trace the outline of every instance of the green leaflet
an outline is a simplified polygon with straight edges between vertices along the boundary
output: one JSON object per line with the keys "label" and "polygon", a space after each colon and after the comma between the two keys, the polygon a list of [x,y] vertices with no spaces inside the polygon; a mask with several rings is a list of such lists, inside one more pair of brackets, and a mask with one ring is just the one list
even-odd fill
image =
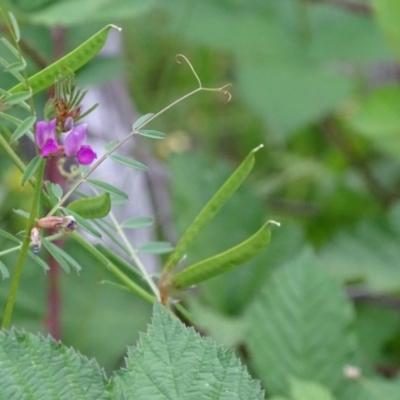
{"label": "green leaflet", "polygon": [[98,196],[92,197],[88,197],[76,200],[70,203],[66,208],[75,212],[85,219],[91,219],[102,218],[108,215],[111,209],[111,204],[110,193],[106,192]]}
{"label": "green leaflet", "polygon": [[226,251],[207,259],[193,265],[174,275],[171,281],[174,288],[179,289],[185,289],[193,285],[212,278],[233,269],[255,257],[259,253],[268,245],[271,238],[270,225],[275,224],[279,226],[279,223],[272,221],[268,221],[251,237],[234,247]]}
{"label": "green leaflet", "polygon": [[171,254],[164,266],[164,270],[167,271],[175,267],[185,254],[195,238],[204,227],[211,221],[226,202],[242,184],[253,168],[255,161],[254,153],[264,146],[260,144],[257,148],[253,149],[241,164],[227,180],[218,191],[205,206],[182,236],[175,249]]}
{"label": "green leaflet", "polygon": [[[101,50],[107,38],[109,30],[112,28],[118,28],[113,25],[107,25],[94,35],[71,52],[41,71],[29,78],[28,82],[33,94],[37,93],[54,84],[57,79],[71,74],[87,63],[89,61]],[[8,92],[11,94],[17,93],[26,90],[25,85],[21,83],[11,88]]]}

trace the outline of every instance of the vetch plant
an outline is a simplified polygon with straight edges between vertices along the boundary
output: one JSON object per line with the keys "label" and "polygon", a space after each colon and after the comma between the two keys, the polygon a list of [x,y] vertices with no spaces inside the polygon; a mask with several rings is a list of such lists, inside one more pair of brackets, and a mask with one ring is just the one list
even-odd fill
{"label": "vetch plant", "polygon": [[[12,40],[1,38],[15,62],[0,58],[2,64],[19,82],[15,87],[0,90],[0,118],[5,122],[1,124],[0,146],[22,173],[21,186],[30,185],[34,190],[30,209],[15,211],[27,219],[22,239],[14,233],[0,230],[1,236],[16,244],[0,252],[0,257],[12,253],[18,254],[12,274],[10,292],[5,306],[0,337],[0,397],[10,399],[18,398],[97,399],[107,398],[162,399],[262,399],[264,395],[257,381],[252,380],[233,352],[225,350],[210,339],[201,338],[193,329],[186,327],[172,315],[177,310],[189,321],[196,322],[185,305],[175,304],[175,297],[189,288],[233,269],[253,258],[270,243],[270,225],[279,223],[267,221],[254,235],[230,249],[182,269],[181,261],[199,234],[243,183],[254,167],[256,153],[262,146],[256,147],[204,207],[183,235],[174,249],[166,242],[153,242],[136,249],[123,232],[125,228],[148,225],[149,221],[117,221],[111,210],[112,198],[127,200],[126,193],[107,182],[90,179],[92,172],[108,159],[140,171],[147,171],[146,165],[127,157],[113,154],[136,134],[157,140],[166,137],[163,133],[145,128],[157,117],[191,96],[202,91],[221,93],[230,101],[229,84],[218,88],[205,87],[187,58],[181,54],[176,57],[178,63],[185,62],[191,70],[198,84],[196,88],[157,112],[144,115],[133,123],[132,130],[122,141],[109,143],[102,155],[95,152],[87,139],[88,125],[79,121],[96,106],[83,113],[81,103],[85,94],[75,86],[72,74],[95,56],[105,43],[109,30],[117,27],[108,25],[64,57],[32,76],[28,76],[26,64],[19,45],[21,39],[17,22],[13,14],[0,10]],[[46,271],[52,269],[44,257],[44,247],[65,272],[84,269],[75,258],[64,249],[60,239],[67,235],[80,246],[104,268],[110,271],[119,282],[118,287],[154,304],[153,321],[146,335],[142,337],[137,347],[129,350],[125,368],[107,379],[96,363],[51,339],[10,329],[16,299],[26,259],[30,257]],[[141,252],[170,253],[158,281],[151,276],[137,255]],[[25,136],[35,144],[37,155],[26,166],[12,146]],[[105,235],[118,242],[126,257],[119,256],[100,244],[93,244],[80,234],[81,229],[98,239]],[[48,88],[55,84],[55,96],[51,97],[43,110],[44,118],[38,120],[34,95]],[[49,179],[51,168],[57,168],[65,180],[56,182]],[[92,186],[95,196],[84,195],[77,190],[83,183]],[[73,158],[77,165],[67,172],[64,167],[67,158]],[[10,266],[0,262],[3,278],[8,277]],[[12,111],[18,109],[28,115],[23,119],[15,116]],[[75,201],[69,201],[72,195],[79,196]]]}

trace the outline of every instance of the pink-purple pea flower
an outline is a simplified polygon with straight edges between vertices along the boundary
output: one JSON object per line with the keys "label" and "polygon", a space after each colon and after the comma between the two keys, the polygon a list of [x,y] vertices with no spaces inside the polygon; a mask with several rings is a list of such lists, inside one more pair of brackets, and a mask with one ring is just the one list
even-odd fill
{"label": "pink-purple pea flower", "polygon": [[[66,156],[71,157],[77,157],[78,163],[84,165],[88,165],[92,163],[97,156],[93,149],[89,146],[84,144],[87,134],[87,124],[82,124],[74,126],[72,121],[70,120],[65,125],[70,128],[65,139],[63,149]],[[36,130],[35,135],[36,143],[40,151],[41,156],[45,157],[52,154],[60,154],[60,148],[57,143],[56,134],[56,118],[48,122],[44,121],[39,121],[36,126]]]}

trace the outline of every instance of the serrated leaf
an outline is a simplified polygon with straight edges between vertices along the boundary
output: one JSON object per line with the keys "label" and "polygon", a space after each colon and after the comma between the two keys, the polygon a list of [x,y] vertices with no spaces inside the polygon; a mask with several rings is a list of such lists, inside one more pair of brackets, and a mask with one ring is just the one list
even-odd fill
{"label": "serrated leaf", "polygon": [[155,242],[150,242],[145,244],[141,246],[137,249],[137,252],[141,253],[158,254],[163,254],[171,252],[173,250],[173,246],[168,242],[160,241],[153,241]]}
{"label": "serrated leaf", "polygon": [[180,239],[173,252],[167,260],[164,267],[166,272],[177,265],[192,244],[195,238],[206,225],[212,220],[222,207],[242,184],[249,174],[254,166],[255,160],[254,153],[264,146],[259,146],[252,150],[245,159],[226,181],[217,192],[204,207],[184,233]]}
{"label": "serrated leaf", "polygon": [[167,135],[163,133],[158,131],[150,130],[139,130],[137,133],[142,136],[154,139],[164,139],[166,136]]}
{"label": "serrated leaf", "polygon": [[75,219],[77,223],[77,225],[87,232],[88,233],[97,238],[101,238],[102,236],[100,232],[99,232],[88,222],[77,213],[67,208],[61,207],[61,208],[66,215],[72,215]]}
{"label": "serrated leaf", "polygon": [[94,187],[102,190],[116,196],[124,199],[128,199],[128,195],[126,193],[112,185],[108,183],[97,180],[91,179],[87,179],[87,182]]}
{"label": "serrated leaf", "polygon": [[148,167],[142,163],[132,159],[131,158],[117,155],[113,155],[109,158],[119,163],[125,165],[134,169],[136,169],[144,171],[148,171]]}
{"label": "serrated leaf", "polygon": [[148,120],[152,117],[153,117],[154,113],[148,113],[138,118],[134,123],[132,127],[133,130],[137,130],[137,128],[139,128]]}
{"label": "serrated leaf", "polygon": [[76,200],[70,203],[67,207],[68,210],[71,210],[77,213],[82,217],[86,219],[91,219],[102,218],[108,215],[111,209],[111,201],[110,194],[106,192],[98,196],[92,197],[88,197]]}
{"label": "serrated leaf", "polygon": [[10,275],[8,270],[5,264],[0,260],[0,272],[2,276],[2,278],[3,280],[9,278]]}
{"label": "serrated leaf", "polygon": [[13,330],[1,330],[0,335],[0,383],[2,399],[17,399],[26,400],[30,399],[87,400],[100,400],[110,398],[105,389],[104,376],[100,368],[94,360],[89,360],[72,350],[55,341],[49,337],[45,338],[41,336],[28,333],[23,333]]}
{"label": "serrated leaf", "polygon": [[51,242],[44,238],[42,240],[43,247],[44,246],[52,256],[58,263],[66,273],[70,273],[70,268],[68,264],[60,251],[59,247],[55,245]]}
{"label": "serrated leaf", "polygon": [[141,217],[133,217],[128,219],[123,222],[122,221],[121,227],[127,229],[134,229],[147,227],[152,226],[154,222],[152,218],[143,216]]}
{"label": "serrated leaf", "polygon": [[109,151],[119,143],[119,141],[117,140],[113,140],[109,142],[105,145],[105,150],[108,151]]}
{"label": "serrated leaf", "polygon": [[5,231],[1,229],[0,230],[0,236],[2,236],[16,243],[20,243],[20,242],[16,237]]}
{"label": "serrated leaf", "polygon": [[191,328],[185,327],[181,322],[174,318],[159,304],[155,304],[154,308],[153,321],[146,334],[142,336],[137,348],[129,347],[125,370],[118,373],[114,380],[112,388],[115,398],[122,398],[140,400],[165,400],[170,399],[203,400],[213,399],[224,400],[264,400],[264,396],[258,381],[252,380],[245,368],[232,351],[223,349],[209,338],[203,338]]}
{"label": "serrated leaf", "polygon": [[318,263],[316,258],[309,252],[303,252],[294,260],[276,272],[255,300],[248,314],[249,328],[246,340],[254,369],[271,394],[278,395],[287,395],[289,391],[288,379],[293,377],[306,380],[311,380],[326,386],[333,391],[340,389],[346,384],[343,374],[343,366],[354,364],[357,346],[353,324],[353,310],[342,288]]}
{"label": "serrated leaf", "polygon": [[268,221],[252,236],[243,242],[232,248],[224,252],[190,266],[175,274],[172,279],[172,285],[177,289],[185,289],[199,283],[217,276],[229,271],[253,258],[259,253],[269,244],[271,235],[270,228],[271,223],[279,224],[273,221]]}
{"label": "serrated leaf", "polygon": [[42,161],[44,163],[44,159],[39,155],[38,155],[32,159],[26,167],[22,176],[21,181],[21,186],[23,187],[28,180],[33,176],[39,167]]}

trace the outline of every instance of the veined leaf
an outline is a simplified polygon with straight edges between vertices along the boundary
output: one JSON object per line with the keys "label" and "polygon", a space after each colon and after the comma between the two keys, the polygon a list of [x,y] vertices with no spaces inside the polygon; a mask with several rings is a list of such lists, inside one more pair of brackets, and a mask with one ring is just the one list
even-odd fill
{"label": "veined leaf", "polygon": [[130,218],[121,223],[121,227],[127,229],[134,229],[147,227],[151,226],[154,222],[152,218],[144,216],[140,217],[136,217]]}
{"label": "veined leaf", "polygon": [[334,392],[345,387],[346,381],[343,372],[344,365],[354,365],[357,349],[357,344],[353,321],[354,317],[351,304],[341,286],[318,263],[317,259],[310,251],[301,254],[291,262],[276,272],[256,298],[248,313],[249,328],[245,339],[249,349],[254,369],[272,395],[285,395],[289,394],[288,379],[293,377],[322,384]]}
{"label": "veined leaf", "polygon": [[136,130],[145,124],[147,120],[148,120],[155,114],[153,113],[148,113],[138,118],[134,123],[132,127],[133,130]]}
{"label": "veined leaf", "polygon": [[[33,94],[37,93],[54,84],[57,79],[67,76],[74,72],[91,60],[102,48],[107,38],[109,30],[112,28],[118,28],[113,25],[107,25],[94,35],[71,52],[46,68],[42,70],[28,79],[28,82]],[[24,84],[20,83],[9,90],[9,93],[15,94],[26,89]]]}
{"label": "veined leaf", "polygon": [[164,139],[166,136],[166,134],[158,131],[150,130],[139,130],[137,133],[142,136],[154,139]]}
{"label": "veined leaf", "polygon": [[211,221],[226,202],[241,185],[253,168],[255,161],[254,153],[264,146],[261,145],[251,151],[249,154],[241,164],[227,180],[212,198],[205,206],[182,236],[175,248],[175,249],[166,262],[164,268],[167,271],[175,267],[185,254],[195,238],[206,225]]}
{"label": "veined leaf", "polygon": [[142,163],[132,159],[131,158],[117,155],[113,155],[109,157],[117,162],[130,167],[136,169],[144,171],[148,171],[148,167]]}
{"label": "veined leaf", "polygon": [[79,227],[80,227],[88,233],[97,238],[101,238],[102,237],[101,233],[97,231],[94,227],[77,213],[67,208],[61,207],[62,211],[67,215],[72,215],[75,219]]}
{"label": "veined leaf", "polygon": [[[0,367],[0,379],[1,395],[3,399],[32,399],[85,400],[104,400],[110,398],[105,388],[104,375],[99,366],[94,360],[90,360],[49,337],[11,330],[0,330],[0,360],[13,360],[13,362],[1,362]],[[19,375],[19,379],[14,378]]]}
{"label": "veined leaf", "polygon": [[9,278],[10,275],[8,270],[5,264],[0,260],[0,272],[2,276],[2,278],[3,280],[7,278]]}
{"label": "veined leaf", "polygon": [[23,187],[28,180],[33,176],[39,167],[42,162],[44,162],[44,159],[39,155],[38,155],[32,159],[26,167],[21,179],[21,186]]}
{"label": "veined leaf", "polygon": [[44,246],[53,257],[63,269],[66,273],[70,273],[70,268],[68,264],[64,258],[61,252],[59,251],[60,249],[59,247],[55,245],[51,242],[44,238],[42,240],[43,247]]}
{"label": "veined leaf", "polygon": [[153,321],[146,334],[142,336],[137,348],[129,347],[125,369],[116,375],[112,387],[113,398],[142,400],[187,399],[204,400],[208,399],[231,400],[264,400],[264,394],[260,387],[259,382],[252,379],[233,351],[225,349],[208,338],[203,338],[192,328],[188,328],[156,302],[153,313]]}
{"label": "veined leaf", "polygon": [[71,210],[77,213],[82,217],[88,219],[102,218],[108,215],[111,209],[111,203],[110,194],[107,192],[98,196],[92,197],[88,197],[76,200],[70,203],[67,207],[68,210]]}
{"label": "veined leaf", "polygon": [[268,221],[261,227],[259,231],[249,238],[236,246],[224,252],[190,266],[182,271],[175,274],[172,279],[172,285],[178,289],[185,289],[191,286],[212,278],[231,270],[255,257],[260,252],[265,249],[269,243],[271,235],[270,228],[270,224],[279,224],[274,221]]}
{"label": "veined leaf", "polygon": [[97,188],[121,198],[126,199],[128,199],[128,195],[126,193],[112,185],[108,183],[97,180],[91,179],[87,179],[88,183],[96,188]]}
{"label": "veined leaf", "polygon": [[145,244],[141,246],[137,249],[137,252],[142,253],[159,254],[163,254],[171,252],[173,250],[173,246],[168,242],[158,241],[153,241],[155,242],[150,242]]}

